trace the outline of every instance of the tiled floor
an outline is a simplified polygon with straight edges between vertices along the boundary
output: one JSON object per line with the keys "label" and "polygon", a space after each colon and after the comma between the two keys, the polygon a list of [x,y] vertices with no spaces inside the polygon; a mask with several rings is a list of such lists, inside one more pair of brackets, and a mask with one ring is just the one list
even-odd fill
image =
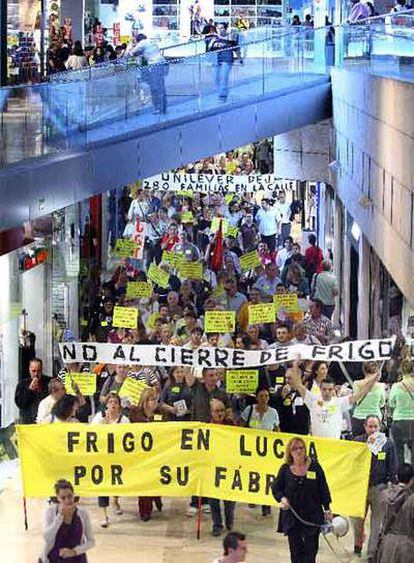
{"label": "tiled floor", "polygon": [[[94,499],[87,499],[81,503],[88,507],[93,521],[96,538],[96,546],[88,555],[90,563],[136,562],[141,563],[208,563],[221,554],[221,540],[210,537],[211,527],[209,516],[203,515],[201,540],[196,539],[196,520],[184,516],[186,499],[163,499],[164,503],[163,512],[154,514],[152,521],[141,523],[137,518],[135,499],[120,499],[124,514],[120,516],[113,515],[108,529],[102,529],[99,525],[101,515]],[[27,500],[29,531],[24,531],[23,507],[18,478],[8,481],[5,489],[0,494],[0,524],[1,560],[8,563],[34,563],[39,555],[42,544],[41,527],[41,516],[45,505],[44,501],[32,499]],[[247,561],[251,563],[277,562],[286,563],[290,561],[286,539],[275,531],[274,516],[265,519],[261,516],[259,508],[251,509],[243,504],[236,507],[236,528],[247,533],[249,550]],[[336,557],[322,538],[318,562],[325,563],[340,561],[349,563],[354,559],[350,552],[352,548],[352,538],[350,534],[338,542],[332,535],[328,537],[340,559]],[[354,561],[364,561],[363,557]]]}

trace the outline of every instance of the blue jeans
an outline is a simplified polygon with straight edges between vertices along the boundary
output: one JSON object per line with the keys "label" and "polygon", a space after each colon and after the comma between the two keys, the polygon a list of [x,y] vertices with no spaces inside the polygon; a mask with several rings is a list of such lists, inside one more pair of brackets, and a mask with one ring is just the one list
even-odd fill
{"label": "blue jeans", "polygon": [[232,64],[228,62],[220,62],[216,64],[216,84],[220,98],[227,98],[229,90],[229,77],[232,66]]}
{"label": "blue jeans", "polygon": [[143,80],[147,82],[150,88],[153,106],[155,110],[165,114],[167,107],[167,98],[165,82],[165,78],[168,73],[169,68],[167,63],[157,63],[159,64],[149,65],[142,70],[142,74]]}

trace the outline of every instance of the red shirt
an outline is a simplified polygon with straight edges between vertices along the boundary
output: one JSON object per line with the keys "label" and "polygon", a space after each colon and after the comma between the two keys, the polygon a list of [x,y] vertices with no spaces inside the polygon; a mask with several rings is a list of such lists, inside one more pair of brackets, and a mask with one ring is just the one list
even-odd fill
{"label": "red shirt", "polygon": [[316,246],[311,246],[306,249],[305,254],[305,258],[306,264],[309,269],[313,267],[315,273],[319,273],[322,271],[322,267],[323,255],[322,251],[319,247],[315,245]]}

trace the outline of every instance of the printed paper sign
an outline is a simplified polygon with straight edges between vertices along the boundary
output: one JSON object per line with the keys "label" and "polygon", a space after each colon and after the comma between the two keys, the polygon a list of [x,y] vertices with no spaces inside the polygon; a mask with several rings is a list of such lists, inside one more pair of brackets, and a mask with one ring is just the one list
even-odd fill
{"label": "printed paper sign", "polygon": [[153,289],[151,283],[147,282],[127,282],[126,298],[134,298],[151,297]]}
{"label": "printed paper sign", "polygon": [[227,234],[228,238],[229,237],[237,238],[239,231],[239,229],[230,225],[228,225]]}
{"label": "printed paper sign", "polygon": [[222,231],[223,235],[227,234],[229,223],[228,225],[228,220],[222,218],[216,217],[215,216],[212,220],[210,229],[212,233],[214,233],[218,232],[220,224],[220,220],[222,223]]}
{"label": "printed paper sign", "polygon": [[249,305],[248,309],[249,313],[249,324],[257,324],[274,323],[276,319],[276,314],[275,307],[273,303],[262,303],[260,304]]}
{"label": "printed paper sign", "polygon": [[127,307],[115,306],[112,325],[117,328],[126,328],[133,329],[137,328],[138,316],[138,309],[131,307]]}
{"label": "printed paper sign", "polygon": [[154,263],[151,263],[147,273],[147,277],[148,279],[162,288],[167,288],[169,283],[169,273],[164,271],[160,268]]}
{"label": "printed paper sign", "polygon": [[132,405],[138,405],[140,400],[141,395],[144,389],[148,387],[144,382],[135,379],[131,377],[127,377],[121,387],[119,391],[119,397],[128,397]]}
{"label": "printed paper sign", "polygon": [[255,393],[257,389],[258,385],[259,377],[259,370],[226,370],[226,391],[229,393]]}
{"label": "printed paper sign", "polygon": [[181,252],[164,251],[162,255],[162,262],[169,264],[172,268],[177,269],[184,259],[184,254]]}
{"label": "printed paper sign", "polygon": [[298,304],[298,298],[297,294],[293,293],[285,293],[281,294],[277,294],[273,296],[274,305],[275,307],[276,313],[281,309],[287,312],[298,312],[299,309]]}
{"label": "printed paper sign", "polygon": [[77,395],[73,387],[73,384],[78,387],[81,394],[85,396],[93,396],[96,392],[96,374],[83,372],[81,373],[73,373],[69,372],[65,374],[65,386],[67,394],[72,395]]}
{"label": "printed paper sign", "polygon": [[181,212],[181,221],[183,224],[187,224],[195,222],[194,221],[194,217],[191,211]]}
{"label": "printed paper sign", "polygon": [[201,262],[181,262],[178,268],[180,277],[182,278],[189,279],[199,280],[203,279],[203,266]]}
{"label": "printed paper sign", "polygon": [[214,332],[221,333],[234,332],[235,330],[236,315],[235,311],[205,311],[205,332],[208,333]]}
{"label": "printed paper sign", "polygon": [[261,264],[260,258],[258,253],[257,250],[253,251],[243,255],[239,258],[240,264],[241,267],[243,272],[246,272],[255,268]]}
{"label": "printed paper sign", "polygon": [[177,409],[177,417],[181,417],[187,414],[188,412],[188,408],[185,400],[183,399],[181,400],[180,400],[173,402],[173,406]]}
{"label": "printed paper sign", "polygon": [[136,243],[132,240],[126,239],[117,239],[114,251],[115,255],[121,258],[125,258],[134,257],[137,247]]}

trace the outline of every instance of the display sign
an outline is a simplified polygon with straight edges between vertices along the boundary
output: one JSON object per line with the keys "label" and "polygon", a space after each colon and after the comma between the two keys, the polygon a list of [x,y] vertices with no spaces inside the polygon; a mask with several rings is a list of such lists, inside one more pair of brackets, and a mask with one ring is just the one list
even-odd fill
{"label": "display sign", "polygon": [[256,249],[255,250],[240,256],[239,260],[242,272],[247,272],[261,265],[260,257]]}
{"label": "display sign", "polygon": [[273,303],[262,303],[258,304],[249,305],[248,309],[249,319],[249,324],[253,325],[258,324],[274,323],[276,319],[276,314],[275,307]]}
{"label": "display sign", "polygon": [[208,333],[214,332],[221,333],[235,332],[236,315],[235,311],[206,311],[204,320],[205,324],[205,332]]}
{"label": "display sign", "polygon": [[180,277],[185,279],[202,280],[203,278],[203,264],[200,262],[181,262],[178,267]]}
{"label": "display sign", "polygon": [[116,328],[126,328],[133,329],[137,328],[138,316],[138,310],[134,307],[129,307],[115,306],[113,315],[112,326]]}
{"label": "display sign", "polygon": [[65,383],[65,387],[67,394],[72,395],[76,395],[76,389],[78,389],[81,394],[85,396],[93,396],[96,392],[97,388],[96,381],[96,374],[87,372],[77,373],[67,372],[64,377]]}
{"label": "display sign", "polygon": [[141,395],[144,389],[148,387],[145,383],[136,379],[132,377],[127,377],[124,381],[118,393],[120,397],[124,397],[128,398],[132,405],[138,406]]}
{"label": "display sign", "polygon": [[149,282],[128,282],[126,290],[126,298],[147,298],[151,297],[153,290],[152,284]]}
{"label": "display sign", "polygon": [[259,370],[226,370],[226,391],[229,393],[243,393],[248,394],[255,393],[257,389],[259,380]]}
{"label": "display sign", "polygon": [[277,294],[273,296],[274,305],[275,307],[276,313],[281,309],[287,312],[299,312],[298,295],[294,293],[283,293],[281,294]]}
{"label": "display sign", "polygon": [[169,281],[170,276],[168,272],[166,272],[160,268],[154,263],[151,264],[147,272],[147,278],[155,284],[164,289],[168,287]]}
{"label": "display sign", "polygon": [[114,250],[115,255],[120,258],[133,258],[137,247],[136,243],[132,240],[126,239],[117,239]]}

